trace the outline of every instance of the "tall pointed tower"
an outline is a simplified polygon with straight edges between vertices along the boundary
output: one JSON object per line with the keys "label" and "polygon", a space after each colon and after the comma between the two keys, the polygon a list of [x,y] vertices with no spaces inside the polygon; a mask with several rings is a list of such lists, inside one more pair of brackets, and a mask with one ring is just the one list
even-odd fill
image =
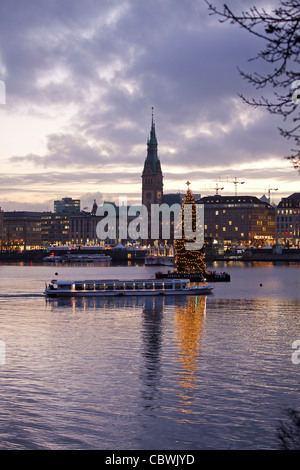
{"label": "tall pointed tower", "polygon": [[153,107],[152,110],[152,122],[150,134],[150,137],[147,142],[147,157],[145,161],[142,176],[142,204],[148,208],[148,213],[150,213],[151,204],[162,204],[163,194],[163,177],[159,158],[157,150],[158,146],[156,137],[154,120],[153,115]]}

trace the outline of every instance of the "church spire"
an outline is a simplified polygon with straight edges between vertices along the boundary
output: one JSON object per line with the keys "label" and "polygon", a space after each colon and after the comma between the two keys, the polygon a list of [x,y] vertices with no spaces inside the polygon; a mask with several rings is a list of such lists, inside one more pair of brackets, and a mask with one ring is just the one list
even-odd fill
{"label": "church spire", "polygon": [[151,126],[150,137],[147,142],[147,158],[146,160],[150,165],[154,173],[155,172],[157,171],[157,164],[159,160],[158,158],[157,149],[158,145],[156,135],[155,128],[154,117],[153,113],[154,109],[152,106],[152,122]]}
{"label": "church spire", "polygon": [[142,203],[148,207],[152,204],[161,204],[163,195],[163,177],[159,158],[158,157],[158,145],[156,135],[154,118],[153,113],[153,106],[152,108],[152,120],[151,125],[150,136],[147,141],[147,156],[145,160],[144,167],[142,175]]}

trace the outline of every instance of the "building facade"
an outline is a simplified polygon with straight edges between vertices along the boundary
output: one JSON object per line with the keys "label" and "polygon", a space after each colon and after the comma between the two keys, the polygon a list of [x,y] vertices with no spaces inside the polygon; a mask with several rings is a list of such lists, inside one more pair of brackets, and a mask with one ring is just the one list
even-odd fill
{"label": "building facade", "polygon": [[22,211],[15,211],[11,212],[3,212],[2,249],[7,250],[22,250],[39,249],[41,246],[41,225],[42,213],[38,212]]}
{"label": "building facade", "polygon": [[267,244],[275,243],[276,234],[275,225],[275,208],[269,204],[253,196],[224,196],[216,195],[201,198],[198,202],[204,205],[204,224],[205,238],[208,238],[223,241],[224,245],[230,245],[235,244],[247,246],[251,245],[258,246],[263,246]]}
{"label": "building facade", "polygon": [[67,197],[54,201],[54,212],[45,213],[42,217],[42,246],[56,245],[54,246],[63,245],[68,245],[72,244],[71,223],[72,217],[77,217],[81,218],[85,215],[90,215],[80,211],[80,200],[79,200]]}
{"label": "building facade", "polygon": [[[104,243],[112,244],[123,243],[127,242],[127,238],[121,238],[121,234],[127,233],[127,224],[131,222],[134,217],[126,217],[126,226],[124,226],[124,219],[119,214],[119,208],[115,203],[104,203],[109,204],[116,217],[109,218],[105,212],[103,215],[97,215],[95,208],[95,202],[91,213],[82,211],[78,214],[46,213],[42,215],[42,246],[75,245],[90,245],[92,246]],[[108,236],[104,239],[97,237],[97,225],[102,221],[104,227],[103,232],[107,232]]]}
{"label": "building facade", "polygon": [[41,218],[41,234],[42,246],[57,245],[69,245],[70,235],[69,231],[70,225],[70,215],[61,213],[52,213],[44,213]]}
{"label": "building facade", "polygon": [[75,200],[71,198],[66,197],[59,200],[54,201],[54,213],[61,214],[79,214],[80,212],[80,200]]}
{"label": "building facade", "polygon": [[300,247],[300,193],[295,193],[287,197],[282,199],[278,205],[276,211],[276,235],[278,243],[287,246],[293,246]]}

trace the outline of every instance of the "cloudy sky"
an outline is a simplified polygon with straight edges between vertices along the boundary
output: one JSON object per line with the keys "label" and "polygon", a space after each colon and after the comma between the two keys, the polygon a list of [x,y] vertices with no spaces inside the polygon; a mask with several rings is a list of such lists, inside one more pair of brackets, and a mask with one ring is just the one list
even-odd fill
{"label": "cloudy sky", "polygon": [[[192,192],[204,195],[215,194],[216,185],[224,187],[220,194],[234,194],[234,179],[245,183],[236,187],[239,194],[267,195],[268,188],[279,190],[272,193],[275,201],[299,190],[299,174],[283,156],[289,153],[291,144],[280,136],[277,127],[283,123],[277,118],[260,109],[253,109],[240,101],[239,92],[253,98],[255,91],[238,73],[237,67],[247,71],[257,70],[259,63],[247,61],[264,46],[261,40],[230,24],[220,24],[217,17],[210,16],[204,0],[0,0],[0,78],[6,85],[6,103],[0,105],[0,127],[1,135],[0,158],[1,165],[0,206],[5,210],[53,210],[53,200],[64,197],[81,198],[81,207],[91,207],[94,199],[118,202],[118,197],[126,195],[129,201],[141,201],[141,174],[146,154],[146,144],[150,129],[153,106],[165,192],[186,191],[185,182],[190,179]],[[254,4],[248,0],[227,2],[236,12]],[[254,5],[269,8],[278,2],[257,0]]]}

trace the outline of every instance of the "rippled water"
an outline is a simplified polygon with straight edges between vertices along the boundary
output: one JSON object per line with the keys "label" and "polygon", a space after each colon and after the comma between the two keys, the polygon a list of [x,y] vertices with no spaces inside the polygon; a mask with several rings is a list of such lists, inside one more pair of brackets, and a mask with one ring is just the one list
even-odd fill
{"label": "rippled water", "polygon": [[299,408],[300,366],[292,363],[292,342],[300,338],[300,265],[275,266],[271,264],[243,265],[233,263],[227,266],[215,266],[218,271],[225,270],[231,274],[231,283],[218,283],[213,294],[208,296],[172,297],[103,298],[47,300],[42,295],[45,282],[57,276],[61,279],[75,278],[152,277],[155,268],[125,267],[0,266],[0,345],[6,346],[0,355],[0,449],[275,449],[279,444],[275,430],[287,407]]}

